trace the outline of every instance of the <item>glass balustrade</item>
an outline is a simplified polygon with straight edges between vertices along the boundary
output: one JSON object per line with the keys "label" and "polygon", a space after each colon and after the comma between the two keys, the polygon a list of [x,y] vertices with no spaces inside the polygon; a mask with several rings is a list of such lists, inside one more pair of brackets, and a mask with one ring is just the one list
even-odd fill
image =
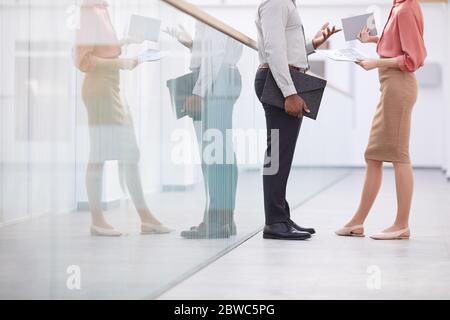
{"label": "glass balustrade", "polygon": [[[151,0],[111,1],[104,8],[103,1],[43,0],[0,0],[0,178],[0,298],[48,298],[52,299],[107,298],[154,298],[259,232],[264,223],[264,213],[261,169],[264,163],[266,136],[264,112],[254,92],[254,76],[259,63],[256,51],[163,2]],[[336,158],[346,164],[352,152],[353,99],[330,84],[326,91],[318,121],[304,119],[288,189],[291,210],[301,219],[302,205],[347,174],[349,170],[338,166]],[[324,61],[312,59],[313,71],[328,76]],[[342,122],[342,132],[330,132],[328,123]],[[105,229],[110,232],[121,231],[121,237],[97,236]],[[141,34],[132,32],[140,28],[129,21],[152,27]],[[174,230],[170,233],[156,234],[166,231],[157,222]],[[141,21],[132,15],[154,18]],[[136,66],[135,56],[144,61]]]}

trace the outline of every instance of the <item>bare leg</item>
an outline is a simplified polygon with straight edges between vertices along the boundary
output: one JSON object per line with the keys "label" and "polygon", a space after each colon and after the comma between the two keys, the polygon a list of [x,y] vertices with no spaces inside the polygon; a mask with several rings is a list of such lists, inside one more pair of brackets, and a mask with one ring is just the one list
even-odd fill
{"label": "bare leg", "polygon": [[395,177],[396,181],[397,203],[397,216],[394,225],[383,231],[390,232],[397,231],[409,227],[409,218],[414,186],[414,182],[413,171],[412,167],[410,163],[394,163]]}
{"label": "bare leg", "polygon": [[141,180],[140,177],[138,165],[137,163],[122,162],[118,165],[122,165],[125,173],[125,178],[127,187],[133,202],[139,215],[142,222],[151,224],[162,225],[153,215],[148,207],[143,193]]}
{"label": "bare leg", "polygon": [[92,223],[94,226],[106,229],[113,229],[113,227],[107,223],[105,219],[103,214],[102,203],[102,188],[103,180],[104,162],[98,163],[88,163],[86,174],[86,187],[89,205],[92,219]]}
{"label": "bare leg", "polygon": [[[362,225],[366,219],[371,209],[380,189],[382,180],[383,170],[383,164],[381,161],[371,160],[366,160],[367,165],[364,185],[359,206],[357,211],[351,220],[346,226],[347,227],[358,225]],[[354,233],[362,233],[362,229],[358,230],[355,230]]]}

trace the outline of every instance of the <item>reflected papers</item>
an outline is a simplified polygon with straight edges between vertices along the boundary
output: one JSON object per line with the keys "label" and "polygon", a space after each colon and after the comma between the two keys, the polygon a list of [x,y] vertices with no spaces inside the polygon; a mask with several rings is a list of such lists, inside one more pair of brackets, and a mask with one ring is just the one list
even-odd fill
{"label": "reflected papers", "polygon": [[138,59],[139,63],[149,62],[153,61],[157,61],[162,59],[168,55],[168,52],[164,51],[154,50],[150,49],[142,53],[138,56]]}
{"label": "reflected papers", "polygon": [[360,52],[357,50],[353,48],[348,48],[346,49],[324,50],[317,50],[317,52],[325,56],[330,59],[337,61],[341,61],[356,62],[361,59],[365,59],[364,55]]}

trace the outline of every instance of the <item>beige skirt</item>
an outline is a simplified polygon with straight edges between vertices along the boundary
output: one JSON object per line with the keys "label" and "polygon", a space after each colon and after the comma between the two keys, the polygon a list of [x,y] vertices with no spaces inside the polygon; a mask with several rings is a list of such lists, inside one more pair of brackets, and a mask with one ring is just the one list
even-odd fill
{"label": "beige skirt", "polygon": [[412,109],[417,99],[418,91],[417,82],[414,73],[405,72],[392,68],[384,68],[379,70],[381,98],[374,117],[370,134],[369,142],[365,154],[365,158],[369,160],[375,160],[389,162],[410,163],[409,146]]}
{"label": "beige skirt", "polygon": [[120,75],[119,71],[101,71],[87,73],[84,80],[82,91],[83,101],[86,107],[88,115],[90,148],[90,154],[89,158],[90,162],[101,162],[109,160],[117,160],[135,162],[139,160],[140,154],[136,138],[132,119],[130,113],[123,103],[120,96]]}

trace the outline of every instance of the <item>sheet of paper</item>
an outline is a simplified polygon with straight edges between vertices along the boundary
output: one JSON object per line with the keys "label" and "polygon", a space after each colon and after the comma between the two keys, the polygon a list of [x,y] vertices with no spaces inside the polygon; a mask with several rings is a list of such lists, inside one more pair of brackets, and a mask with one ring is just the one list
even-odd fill
{"label": "sheet of paper", "polygon": [[344,32],[345,40],[348,41],[356,40],[359,33],[365,26],[370,30],[370,35],[374,36],[377,35],[377,30],[375,22],[374,13],[368,13],[370,14],[365,14],[347,18],[342,19],[342,25]]}
{"label": "sheet of paper", "polygon": [[166,51],[152,50],[148,50],[138,56],[138,59],[140,63],[146,62],[157,61],[162,59],[168,55],[168,52]]}
{"label": "sheet of paper", "polygon": [[353,48],[348,48],[344,49],[324,50],[319,50],[315,51],[325,56],[330,59],[337,61],[341,61],[354,62],[358,61],[358,59],[363,59],[365,58],[363,54],[362,54],[357,50]]}
{"label": "sheet of paper", "polygon": [[142,16],[136,15],[132,15],[130,18],[130,23],[128,29],[128,37],[134,39],[143,41],[145,40],[157,42],[159,41],[159,37],[161,24],[161,20],[149,17]]}

